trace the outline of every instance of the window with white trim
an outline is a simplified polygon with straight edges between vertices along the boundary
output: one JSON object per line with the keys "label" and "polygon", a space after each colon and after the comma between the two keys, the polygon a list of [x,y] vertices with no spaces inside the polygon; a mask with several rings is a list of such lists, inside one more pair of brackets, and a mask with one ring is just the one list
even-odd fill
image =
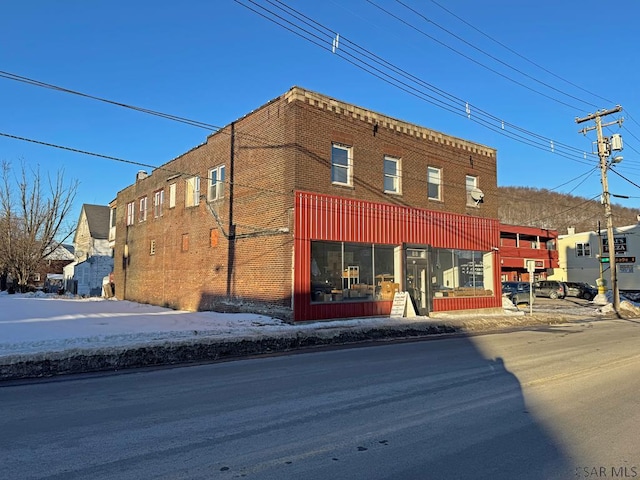
{"label": "window with white trim", "polygon": [[388,156],[384,156],[384,192],[388,193],[401,194],[401,163],[400,159]]}
{"label": "window with white trim", "polygon": [[442,199],[441,190],[442,182],[441,169],[434,167],[427,167],[427,194],[429,199],[436,200],[440,201]]}
{"label": "window with white trim", "polygon": [[467,206],[477,206],[477,202],[472,198],[472,192],[478,188],[478,177],[470,175],[466,175],[466,179],[465,183],[466,187],[466,200]]}
{"label": "window with white trim", "polygon": [[129,202],[127,205],[127,210],[126,225],[129,226],[134,224],[135,208],[135,202]]}
{"label": "window with white trim", "polygon": [[588,243],[577,243],[575,244],[575,248],[576,256],[579,257],[591,257],[591,253],[590,244]]}
{"label": "window with white trim", "polygon": [[173,183],[169,185],[169,208],[175,208],[176,204],[176,183]]}
{"label": "window with white trim", "polygon": [[336,143],[332,143],[331,164],[331,180],[333,184],[352,186],[352,147]]}
{"label": "window with white trim", "polygon": [[161,216],[162,216],[163,212],[164,194],[164,190],[159,190],[155,192],[154,193],[154,217],[157,218]]}
{"label": "window with white trim", "polygon": [[199,205],[200,189],[200,176],[189,177],[186,181],[185,202],[185,207],[193,207]]}
{"label": "window with white trim", "polygon": [[224,197],[225,166],[221,165],[216,167],[209,170],[208,198],[209,202],[220,199]]}
{"label": "window with white trim", "polygon": [[147,217],[147,196],[143,196],[145,197],[140,198],[139,205],[139,222],[141,222],[146,221]]}

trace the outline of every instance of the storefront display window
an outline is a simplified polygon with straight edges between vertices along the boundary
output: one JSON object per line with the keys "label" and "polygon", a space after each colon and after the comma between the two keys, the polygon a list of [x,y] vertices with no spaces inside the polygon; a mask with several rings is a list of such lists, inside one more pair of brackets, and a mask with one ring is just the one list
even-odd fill
{"label": "storefront display window", "polygon": [[433,249],[431,252],[432,290],[434,297],[471,296],[493,296],[493,256],[490,252],[444,249]]}
{"label": "storefront display window", "polygon": [[313,241],[311,245],[311,296],[313,302],[359,301],[380,300],[392,300],[394,292],[398,290],[398,284],[394,282],[397,277],[394,267],[394,247],[385,245],[361,244],[337,242]]}

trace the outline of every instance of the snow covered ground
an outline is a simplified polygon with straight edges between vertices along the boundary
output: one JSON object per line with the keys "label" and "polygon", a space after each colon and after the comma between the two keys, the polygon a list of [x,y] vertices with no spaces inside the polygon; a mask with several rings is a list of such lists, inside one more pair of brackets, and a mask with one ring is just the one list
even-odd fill
{"label": "snow covered ground", "polygon": [[0,292],[0,358],[5,356],[84,349],[97,349],[111,347],[147,345],[209,337],[224,339],[285,335],[322,328],[339,328],[345,326],[379,326],[398,323],[398,319],[380,318],[351,319],[340,321],[306,323],[302,325],[292,325],[275,318],[252,314],[177,311],[165,308],[132,302],[94,298],[83,299],[38,293],[9,295],[5,292]]}
{"label": "snow covered ground", "polygon": [[[347,328],[395,326],[417,322],[430,322],[429,318],[404,319],[380,317],[304,323],[300,325],[292,325],[275,318],[252,314],[177,311],[165,308],[132,302],[95,298],[83,299],[38,293],[9,295],[5,292],[0,292],[0,359],[5,357],[68,351],[107,349],[111,347],[126,347],[195,341],[204,337],[224,340],[295,335],[311,331]],[[446,313],[438,318],[459,318],[464,316]],[[505,304],[505,315],[523,313],[511,310]],[[610,305],[597,309],[601,314],[611,310]],[[622,304],[628,309],[640,310],[626,301]],[[581,308],[578,314],[584,314],[585,309]]]}

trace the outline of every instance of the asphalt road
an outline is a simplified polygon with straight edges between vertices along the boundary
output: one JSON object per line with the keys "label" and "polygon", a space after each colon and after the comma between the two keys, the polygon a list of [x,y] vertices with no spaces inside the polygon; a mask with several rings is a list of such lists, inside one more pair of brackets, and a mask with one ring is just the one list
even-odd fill
{"label": "asphalt road", "polygon": [[507,333],[343,349],[178,368],[63,379],[0,387],[0,462],[3,479],[272,479],[512,479],[635,478],[640,476],[640,399],[638,388],[640,373],[640,321],[614,320],[555,326]]}

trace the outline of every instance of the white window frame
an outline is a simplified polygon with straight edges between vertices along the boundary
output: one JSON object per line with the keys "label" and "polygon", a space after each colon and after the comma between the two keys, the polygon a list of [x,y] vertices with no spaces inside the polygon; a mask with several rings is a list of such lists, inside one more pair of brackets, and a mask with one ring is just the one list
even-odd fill
{"label": "white window frame", "polygon": [[143,222],[146,221],[147,217],[147,196],[145,196],[139,199],[139,222]]}
{"label": "white window frame", "polygon": [[[331,180],[334,185],[352,186],[353,182],[353,147],[334,142],[332,143],[331,158]],[[337,163],[334,154],[338,151],[345,151],[347,158],[347,164]],[[335,179],[337,171],[346,172],[346,182]]]}
{"label": "white window frame", "polygon": [[[427,169],[427,198],[431,200],[442,201],[442,170],[441,168],[429,166]],[[437,196],[430,196],[430,186],[434,186],[437,191]]]}
{"label": "white window frame", "polygon": [[129,202],[127,205],[127,217],[126,224],[127,226],[134,225],[135,221],[135,202]]}
{"label": "white window frame", "polygon": [[169,185],[169,208],[175,208],[176,204],[176,183],[173,183]]}
{"label": "white window frame", "polygon": [[478,177],[471,175],[466,175],[465,180],[466,198],[466,202],[467,206],[478,206],[475,200],[472,198],[471,193],[475,188],[478,188]]}
{"label": "white window frame", "polygon": [[575,252],[577,257],[591,257],[591,250],[590,243],[588,242],[577,242],[575,245]]}
{"label": "white window frame", "polygon": [[[398,194],[398,195],[402,193],[402,178],[401,159],[386,155],[385,154],[383,162],[383,187],[385,193]],[[385,167],[388,162],[395,164],[395,169],[394,173],[387,173]],[[387,179],[391,179],[393,185],[393,189],[386,189],[386,183]]]}
{"label": "white window frame", "polygon": [[163,213],[164,193],[164,189],[154,192],[154,218],[162,217]]}
{"label": "white window frame", "polygon": [[195,176],[186,179],[185,184],[185,207],[195,207],[199,205],[200,199],[200,176]]}
{"label": "white window frame", "polygon": [[225,176],[225,165],[220,165],[209,170],[208,180],[208,201],[210,202],[224,198]]}

